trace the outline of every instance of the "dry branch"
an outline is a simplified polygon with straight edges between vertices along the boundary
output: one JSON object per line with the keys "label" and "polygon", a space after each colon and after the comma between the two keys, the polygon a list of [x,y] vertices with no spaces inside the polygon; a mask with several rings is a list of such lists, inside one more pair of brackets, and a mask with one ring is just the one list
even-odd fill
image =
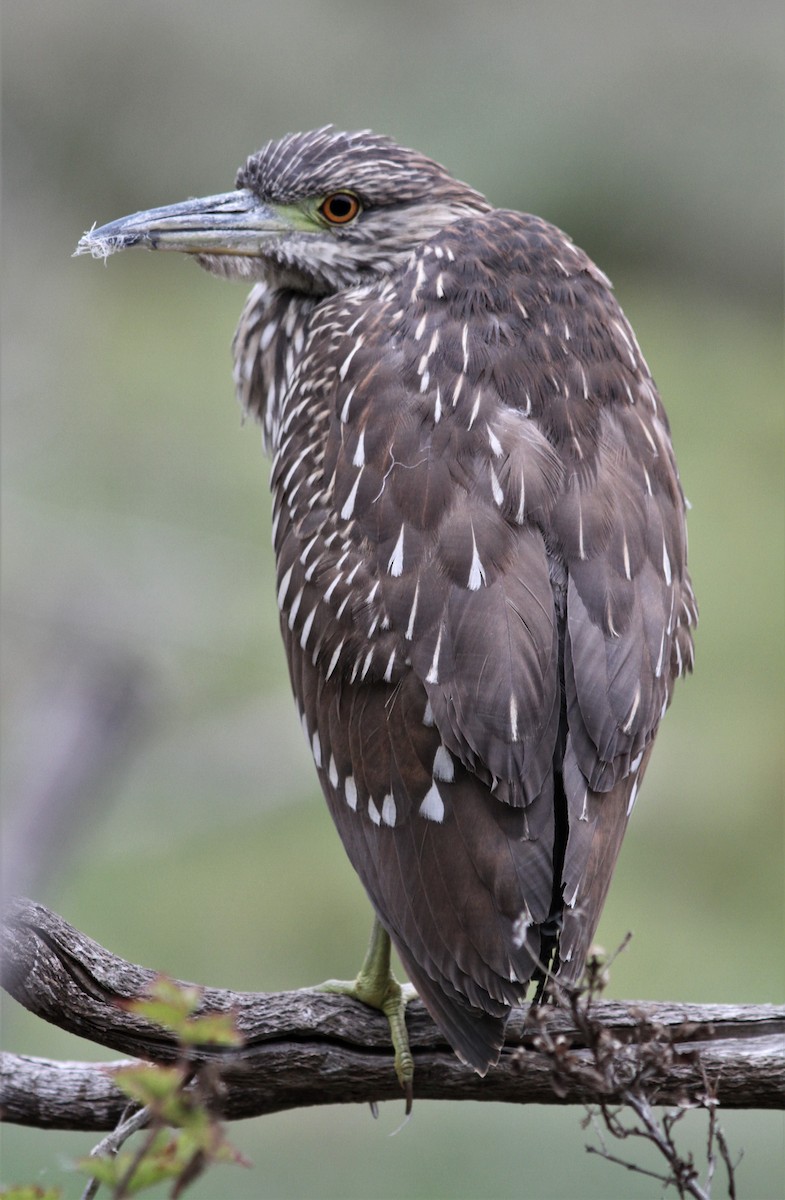
{"label": "dry branch", "polygon": [[[193,1057],[212,1064],[222,1083],[221,1113],[230,1120],[304,1106],[395,1099],[401,1096],[394,1074],[386,1020],[350,999],[311,991],[267,994],[204,988],[200,1013],[233,1011],[245,1042],[239,1050],[204,1046]],[[159,1062],[173,1061],[179,1051],[173,1034],[121,1008],[118,1002],[141,995],[156,973],[118,958],[39,904],[19,899],[8,908],[3,930],[3,987],[30,1011],[66,1030],[124,1054]],[[724,1108],[785,1108],[785,1007],[708,1005],[596,1001],[591,1015],[619,1041],[619,1054],[633,1056],[643,1029],[677,1050],[664,1056],[661,1074],[653,1082],[650,1100],[657,1104],[703,1100],[708,1079]],[[532,1022],[525,1007],[513,1014],[500,1064],[483,1079],[461,1064],[447,1047],[420,1002],[413,1001],[406,1020],[416,1064],[415,1098],[577,1104],[612,1102],[618,1098],[597,1085],[581,1033],[568,1013],[552,1008]],[[118,1063],[58,1062],[9,1054],[2,1059],[3,1113],[5,1120],[42,1127],[97,1130],[112,1129],[128,1103],[111,1078]],[[544,1018],[549,1038],[564,1036],[573,1063],[586,1061],[587,1071],[569,1072],[569,1083],[554,1090],[552,1061],[536,1049]]]}

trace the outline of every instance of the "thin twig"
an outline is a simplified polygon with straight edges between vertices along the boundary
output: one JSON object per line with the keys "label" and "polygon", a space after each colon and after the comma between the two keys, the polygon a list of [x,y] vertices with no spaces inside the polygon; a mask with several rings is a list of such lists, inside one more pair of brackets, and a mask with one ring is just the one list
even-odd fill
{"label": "thin twig", "polygon": [[113,1194],[113,1200],[125,1200],[129,1194],[128,1189],[139,1166],[152,1147],[161,1129],[160,1123],[156,1122],[148,1131],[147,1135],[136,1149],[129,1162],[127,1167],[115,1186]]}
{"label": "thin twig", "polygon": [[[124,1115],[114,1130],[93,1147],[90,1153],[90,1157],[95,1158],[115,1157],[127,1139],[147,1124],[150,1118],[149,1108],[134,1109],[130,1104],[125,1111],[129,1116]],[[94,1177],[89,1181],[81,1196],[81,1200],[93,1200],[100,1187],[100,1181]]]}
{"label": "thin twig", "polygon": [[[563,1035],[555,1036],[543,1019],[536,1020],[538,1031],[533,1044],[551,1060],[556,1091],[565,1095],[577,1080],[591,1080],[600,1095],[596,1109],[589,1108],[587,1118],[598,1138],[599,1146],[586,1149],[633,1172],[656,1178],[665,1188],[674,1187],[680,1196],[700,1200],[710,1200],[718,1147],[728,1172],[730,1198],[735,1197],[734,1167],[727,1144],[717,1122],[717,1081],[713,1082],[695,1045],[686,1050],[687,1058],[700,1077],[702,1086],[675,1098],[676,1107],[665,1110],[659,1119],[654,1108],[663,1102],[662,1081],[685,1058],[685,1048],[678,1046],[671,1032],[641,1013],[635,1041],[621,1042],[597,1016],[597,998],[607,982],[607,966],[596,959],[590,960],[583,985],[573,989],[552,988],[558,1003],[568,1014],[579,1036],[582,1053],[576,1055],[573,1040]],[[702,1109],[708,1111],[707,1156],[708,1169],[706,1187],[702,1186],[692,1154],[680,1154],[673,1133],[689,1109]],[[619,1141],[635,1137],[651,1142],[667,1165],[668,1173],[659,1174],[609,1152],[597,1115],[610,1135]],[[629,1109],[637,1116],[639,1124],[625,1122],[625,1111]]]}

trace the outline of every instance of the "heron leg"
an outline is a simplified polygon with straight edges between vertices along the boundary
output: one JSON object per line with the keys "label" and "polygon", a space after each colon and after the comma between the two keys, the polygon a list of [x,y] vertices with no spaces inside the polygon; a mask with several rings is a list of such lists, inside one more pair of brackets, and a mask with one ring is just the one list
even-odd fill
{"label": "heron leg", "polygon": [[391,944],[389,934],[375,917],[368,949],[355,981],[328,980],[313,990],[349,996],[381,1011],[388,1019],[394,1052],[394,1068],[406,1096],[407,1115],[411,1109],[414,1065],[405,1024],[405,1011],[408,1001],[417,994],[410,984],[401,985],[391,972]]}

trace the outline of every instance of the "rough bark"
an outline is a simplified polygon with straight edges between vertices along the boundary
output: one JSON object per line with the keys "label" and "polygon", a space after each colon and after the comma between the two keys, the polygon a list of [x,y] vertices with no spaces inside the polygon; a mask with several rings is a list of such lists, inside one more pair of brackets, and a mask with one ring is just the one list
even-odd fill
{"label": "rough bark", "polygon": [[[201,1046],[193,1057],[212,1064],[222,1082],[220,1113],[230,1120],[311,1105],[384,1101],[402,1097],[393,1071],[387,1024],[379,1014],[347,998],[312,991],[266,994],[203,988],[200,1013],[233,1011],[245,1041],[240,1050]],[[655,1038],[672,1047],[650,1087],[649,1100],[657,1104],[703,1100],[708,1082],[724,1108],[785,1108],[785,1007],[762,1005],[713,1005],[596,1001],[590,1015],[619,1042],[618,1054],[634,1065],[638,1041]],[[156,972],[121,960],[38,903],[16,899],[7,911],[3,932],[3,987],[29,1010],[68,1031],[122,1053],[157,1062],[173,1061],[179,1051],[173,1034],[121,1008],[118,1002],[142,995]],[[511,1019],[500,1064],[482,1079],[454,1058],[419,1001],[410,1003],[406,1020],[416,1065],[414,1098],[576,1104],[611,1102],[615,1098],[595,1076],[582,1035],[566,1011],[518,1009]],[[127,1103],[111,1076],[120,1063],[59,1062],[7,1053],[2,1060],[3,1115],[6,1120],[39,1127],[102,1130],[114,1127]],[[555,1090],[552,1058],[540,1051],[543,1020],[551,1042],[560,1036],[575,1065],[585,1059],[587,1071],[571,1071]]]}

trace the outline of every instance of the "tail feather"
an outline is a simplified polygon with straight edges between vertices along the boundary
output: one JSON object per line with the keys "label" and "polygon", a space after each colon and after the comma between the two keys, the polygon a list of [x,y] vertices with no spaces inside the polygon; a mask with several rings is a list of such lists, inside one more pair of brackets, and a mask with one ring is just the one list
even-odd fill
{"label": "tail feather", "polygon": [[494,1015],[469,1004],[462,995],[443,980],[437,983],[425,974],[396,946],[400,957],[412,983],[436,1024],[459,1059],[483,1077],[498,1061],[504,1039],[509,1010],[498,1004],[500,1015]]}

